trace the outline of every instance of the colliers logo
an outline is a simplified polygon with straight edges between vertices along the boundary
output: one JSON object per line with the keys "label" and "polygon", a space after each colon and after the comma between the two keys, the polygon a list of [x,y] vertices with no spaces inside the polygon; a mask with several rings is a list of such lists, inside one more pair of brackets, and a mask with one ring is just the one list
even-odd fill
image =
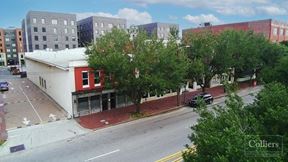
{"label": "colliers logo", "polygon": [[277,148],[279,147],[279,143],[271,142],[269,142],[264,139],[265,140],[249,140],[249,147],[256,147],[271,148]]}
{"label": "colliers logo", "polygon": [[283,155],[283,136],[273,135],[247,135],[249,136],[245,136],[244,145],[244,150],[245,156],[252,157],[279,157]]}

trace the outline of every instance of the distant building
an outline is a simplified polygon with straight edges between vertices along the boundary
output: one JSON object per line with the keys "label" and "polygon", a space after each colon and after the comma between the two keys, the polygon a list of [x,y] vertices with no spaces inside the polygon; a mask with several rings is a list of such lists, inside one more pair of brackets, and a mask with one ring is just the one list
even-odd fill
{"label": "distant building", "polygon": [[15,65],[21,64],[21,62],[24,63],[24,52],[23,45],[22,30],[17,28],[10,28],[8,29],[0,29],[0,66]]}
{"label": "distant building", "polygon": [[80,20],[77,22],[78,36],[79,45],[82,47],[90,43],[95,42],[97,38],[98,38],[106,33],[111,31],[113,27],[124,29],[126,29],[127,23],[126,19],[117,18],[105,17],[96,16],[93,16]]}
{"label": "distant building", "polygon": [[174,29],[179,30],[179,26],[178,24],[162,23],[157,22],[153,23],[146,24],[140,25],[138,25],[138,29],[143,30],[147,32],[148,36],[152,36],[152,34],[156,34],[158,39],[161,39],[168,40],[169,36],[170,36],[170,32],[171,28],[176,28]]}
{"label": "distant building", "polygon": [[225,30],[231,29],[238,30],[242,30],[246,31],[250,30],[255,32],[256,33],[261,33],[268,39],[272,42],[280,42],[288,40],[288,23],[286,23],[270,19],[265,19],[267,20],[261,20],[245,22],[233,23],[229,24],[217,25],[214,26],[209,24],[210,25],[204,25],[204,27],[192,28],[188,29],[184,29],[182,33],[184,38],[188,34],[192,32],[199,32],[205,30],[209,30],[215,33],[218,33]]}
{"label": "distant building", "polygon": [[22,22],[22,28],[24,33],[24,41],[25,51],[30,52],[37,50],[41,50],[49,48],[56,51],[65,49],[76,48],[78,47],[77,29],[76,20],[76,14],[57,13],[51,12],[33,11],[29,11],[26,16],[26,17]]}

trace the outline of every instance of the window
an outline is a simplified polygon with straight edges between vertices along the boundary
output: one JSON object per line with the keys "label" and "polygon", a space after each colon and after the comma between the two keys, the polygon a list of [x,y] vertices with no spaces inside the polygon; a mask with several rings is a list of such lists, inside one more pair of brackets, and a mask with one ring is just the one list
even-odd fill
{"label": "window", "polygon": [[38,41],[38,36],[34,36],[34,40],[37,41]]}
{"label": "window", "polygon": [[71,25],[74,26],[75,24],[75,22],[73,21],[71,21]]}
{"label": "window", "polygon": [[100,86],[101,85],[100,76],[100,72],[98,71],[94,71],[94,82],[95,86]]}
{"label": "window", "polygon": [[16,47],[16,44],[14,43],[13,42],[12,47]]}
{"label": "window", "polygon": [[32,19],[32,20],[35,25],[37,23],[37,19],[35,18]]}
{"label": "window", "polygon": [[39,49],[39,45],[37,43],[35,46],[36,51],[37,50]]}
{"label": "window", "polygon": [[43,41],[47,41],[47,37],[45,36],[43,36]]}
{"label": "window", "polygon": [[59,48],[58,44],[55,44],[54,48],[55,46],[55,49],[59,49]]}
{"label": "window", "polygon": [[72,41],[76,41],[76,37],[72,37]]}
{"label": "window", "polygon": [[65,37],[66,41],[69,41],[69,37],[67,36]]}
{"label": "window", "polygon": [[67,44],[66,43],[65,48],[69,49],[69,44]]}
{"label": "window", "polygon": [[73,48],[76,48],[76,45],[74,43]]}
{"label": "window", "polygon": [[8,58],[12,57],[10,56],[12,55],[7,55]]}
{"label": "window", "polygon": [[55,28],[54,27],[53,31],[56,35],[57,33],[57,29]]}
{"label": "window", "polygon": [[105,33],[102,29],[101,34],[102,35],[106,34]]}
{"label": "window", "polygon": [[33,30],[34,32],[38,32],[38,28],[36,27],[34,27]]}
{"label": "window", "polygon": [[13,52],[16,52],[16,49],[12,49]]}
{"label": "window", "polygon": [[95,34],[98,34],[99,33],[98,30],[95,30]]}
{"label": "window", "polygon": [[43,46],[43,49],[46,49],[47,47],[47,45],[45,43]]}
{"label": "window", "polygon": [[97,21],[95,24],[95,27],[99,26],[98,25]]}
{"label": "window", "polygon": [[46,90],[46,80],[44,80],[44,87]]}
{"label": "window", "polygon": [[10,52],[10,49],[7,49],[7,52]]}
{"label": "window", "polygon": [[117,28],[120,29],[120,24],[119,25],[118,23]]}
{"label": "window", "polygon": [[74,34],[75,33],[75,29],[71,29],[71,33]]}
{"label": "window", "polygon": [[273,35],[277,35],[278,33],[278,28],[273,28]]}
{"label": "window", "polygon": [[83,88],[88,87],[89,87],[89,80],[88,71],[82,71],[82,84]]}
{"label": "window", "polygon": [[64,20],[64,25],[67,25],[67,20]]}
{"label": "window", "polygon": [[59,22],[55,19],[52,19],[51,23],[54,25],[57,25],[58,23]]}
{"label": "window", "polygon": [[46,28],[44,27],[42,27],[42,32],[46,32]]}
{"label": "window", "polygon": [[101,27],[104,27],[104,23],[101,23]]}
{"label": "window", "polygon": [[0,52],[3,52],[3,49],[0,49]]}
{"label": "window", "polygon": [[41,81],[41,77],[39,75],[39,82],[40,86],[42,86]]}
{"label": "window", "polygon": [[[13,54],[13,57],[16,58],[17,58],[17,54]],[[15,51],[16,53],[16,48]],[[14,52],[14,49],[13,50]]]}
{"label": "window", "polygon": [[45,24],[45,19],[42,18],[41,21],[42,24]]}
{"label": "window", "polygon": [[108,28],[113,28],[113,24],[109,23],[111,24],[108,24]]}
{"label": "window", "polygon": [[20,30],[18,33],[19,37],[20,36],[22,35]]}
{"label": "window", "polygon": [[68,29],[66,27],[64,30],[65,35],[66,34],[68,33]]}
{"label": "window", "polygon": [[279,35],[283,36],[281,35],[284,35],[284,30],[282,29],[280,29],[279,34]]}
{"label": "window", "polygon": [[9,38],[5,38],[5,42],[6,40],[7,42],[11,40]]}

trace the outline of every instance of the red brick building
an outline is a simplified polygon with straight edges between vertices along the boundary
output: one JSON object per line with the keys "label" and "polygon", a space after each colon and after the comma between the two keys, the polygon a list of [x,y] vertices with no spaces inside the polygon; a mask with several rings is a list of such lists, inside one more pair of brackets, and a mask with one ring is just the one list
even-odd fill
{"label": "red brick building", "polygon": [[188,33],[193,32],[197,32],[205,30],[210,30],[215,33],[218,33],[224,30],[234,29],[235,30],[242,30],[246,31],[250,30],[255,32],[256,33],[261,33],[268,39],[273,42],[280,42],[288,40],[288,23],[286,23],[270,19],[265,19],[267,20],[259,20],[255,21],[243,22],[227,24],[217,25],[213,26],[209,25],[202,27],[186,29],[185,28],[182,32],[184,38]]}

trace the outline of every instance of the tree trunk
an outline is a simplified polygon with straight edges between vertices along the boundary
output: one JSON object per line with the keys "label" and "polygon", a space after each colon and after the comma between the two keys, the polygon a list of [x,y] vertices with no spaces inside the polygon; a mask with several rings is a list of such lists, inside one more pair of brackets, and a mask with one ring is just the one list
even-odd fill
{"label": "tree trunk", "polygon": [[201,85],[202,92],[205,92],[205,85]]}
{"label": "tree trunk", "polygon": [[[141,111],[141,104],[138,100],[136,104],[135,103],[136,108],[136,112],[138,115]],[[141,100],[140,99],[140,101],[141,101]]]}
{"label": "tree trunk", "polygon": [[180,99],[179,101],[180,93],[180,88],[178,88],[177,91],[177,106],[181,105],[180,104]]}

